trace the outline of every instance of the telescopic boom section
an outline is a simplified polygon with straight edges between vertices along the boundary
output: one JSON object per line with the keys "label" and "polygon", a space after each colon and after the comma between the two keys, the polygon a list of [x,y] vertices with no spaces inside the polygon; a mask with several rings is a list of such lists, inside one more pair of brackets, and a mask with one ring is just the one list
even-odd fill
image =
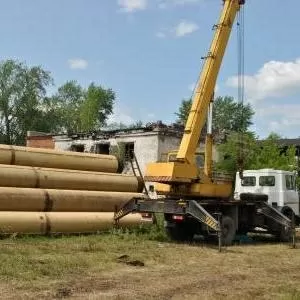
{"label": "telescopic boom section", "polygon": [[194,155],[198,146],[200,135],[206,119],[207,113],[214,90],[218,74],[230,35],[233,23],[241,5],[245,3],[245,0],[225,0],[219,23],[214,26],[215,34],[209,51],[207,57],[205,57],[205,61],[202,72],[193,97],[192,106],[188,117],[183,136],[177,156],[177,160],[187,163],[192,164],[194,159]]}
{"label": "telescopic boom section", "polygon": [[193,97],[192,105],[176,160],[172,162],[167,162],[151,163],[147,165],[145,176],[145,181],[150,181],[164,183],[174,183],[175,185],[179,183],[191,183],[199,181],[199,170],[195,162],[195,155],[202,129],[207,116],[208,109],[210,104],[221,64],[230,35],[234,20],[240,8],[245,2],[245,0],[223,0],[223,8],[220,19],[218,24],[214,26],[215,34],[209,51],[204,64],[202,72]]}

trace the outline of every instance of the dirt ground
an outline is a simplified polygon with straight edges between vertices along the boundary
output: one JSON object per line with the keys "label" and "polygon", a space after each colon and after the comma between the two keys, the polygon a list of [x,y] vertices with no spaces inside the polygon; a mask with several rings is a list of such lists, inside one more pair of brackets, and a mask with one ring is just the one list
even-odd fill
{"label": "dirt ground", "polygon": [[102,235],[52,238],[34,237],[5,239],[0,241],[0,299],[163,299],[300,299],[300,241],[297,245],[297,249],[293,249],[287,244],[278,244],[270,241],[231,246],[223,249],[222,253],[218,252],[216,246],[199,243],[193,244],[179,244],[149,240],[147,236],[128,234]]}

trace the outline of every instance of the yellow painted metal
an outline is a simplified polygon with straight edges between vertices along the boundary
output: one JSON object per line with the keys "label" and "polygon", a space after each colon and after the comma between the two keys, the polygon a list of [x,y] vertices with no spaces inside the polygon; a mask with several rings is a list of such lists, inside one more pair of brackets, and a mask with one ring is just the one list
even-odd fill
{"label": "yellow painted metal", "polygon": [[174,196],[180,196],[178,197],[185,196],[205,197],[220,198],[227,198],[231,196],[232,190],[232,183],[224,183],[220,184],[212,183],[194,183],[190,185],[178,185],[176,186],[168,184],[156,183],[155,188],[158,194]]}
{"label": "yellow painted metal", "polygon": [[143,194],[138,193],[110,192],[76,190],[35,189],[26,188],[0,187],[0,211],[32,211],[39,212],[43,211],[66,212],[113,212],[119,207],[127,202],[134,197],[143,197]]}
{"label": "yellow painted metal", "polygon": [[141,192],[143,188],[143,185],[140,178],[134,176],[128,175],[108,173],[93,172],[57,169],[29,167],[21,166],[1,165],[0,170],[0,186],[7,187],[17,187],[38,188],[61,189],[83,190],[106,191],[131,192]]}
{"label": "yellow painted metal", "polygon": [[191,165],[187,164],[184,164],[180,162],[169,162],[165,163],[159,162],[161,163],[152,163],[148,164],[146,170],[144,178],[146,181],[163,182],[184,182],[186,183],[191,182],[191,176],[196,177],[198,173],[197,167],[195,164]]}
{"label": "yellow painted metal", "polygon": [[[30,212],[15,212],[7,211],[5,212],[0,212],[0,234],[10,234],[14,233],[27,234],[39,234],[62,233],[90,233],[108,230],[114,226],[114,213],[104,212],[105,213],[83,212],[50,212],[46,213]],[[144,220],[140,214],[130,214],[121,219],[119,225],[121,227],[129,227],[147,223],[151,223],[150,219]]]}
{"label": "yellow painted metal", "polygon": [[70,169],[79,170],[115,173],[118,169],[118,162],[117,158],[111,155],[104,155],[88,153],[83,153],[68,151],[60,151],[48,149],[24,147],[4,145],[0,145],[0,164],[5,164],[29,166],[52,168]]}
{"label": "yellow painted metal", "polygon": [[[221,14],[219,22],[215,27],[215,34],[203,67],[202,72],[193,97],[192,106],[187,121],[183,136],[176,159],[178,163],[171,163],[163,164],[159,163],[149,165],[146,170],[146,177],[157,182],[166,182],[165,177],[169,182],[177,184],[184,182],[192,182],[199,179],[198,172],[195,171],[196,167],[194,161],[194,157],[199,141],[200,134],[207,116],[208,109],[212,98],[217,78],[225,51],[236,15],[240,8],[241,0],[224,0],[224,5]],[[188,171],[193,170],[192,173]]]}
{"label": "yellow painted metal", "polygon": [[236,15],[240,8],[239,0],[224,0],[224,6],[218,23],[215,27],[215,34],[207,56],[201,73],[199,82],[197,84],[195,93],[193,97],[191,110],[190,111],[185,128],[184,135],[176,158],[185,162],[186,163],[193,163],[193,157],[198,145],[199,137],[207,116],[209,105],[213,95],[222,60],[227,46],[231,31]]}

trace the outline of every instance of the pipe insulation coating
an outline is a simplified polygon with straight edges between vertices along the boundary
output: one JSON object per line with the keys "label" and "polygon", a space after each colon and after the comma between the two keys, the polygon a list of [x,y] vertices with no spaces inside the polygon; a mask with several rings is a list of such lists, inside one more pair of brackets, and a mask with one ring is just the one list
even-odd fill
{"label": "pipe insulation coating", "polygon": [[132,192],[142,192],[143,188],[143,184],[141,178],[130,175],[82,171],[56,169],[6,165],[0,165],[0,186],[7,187],[41,188],[48,189],[63,189],[80,190],[103,191]]}
{"label": "pipe insulation coating", "polygon": [[101,172],[116,173],[119,165],[116,157],[111,155],[105,155],[89,153],[83,153],[68,151],[61,151],[49,149],[14,146],[0,144],[0,164],[29,166],[51,168],[70,169],[77,170]]}
{"label": "pipe insulation coating", "polygon": [[115,211],[124,204],[134,197],[143,197],[144,195],[140,193],[109,192],[95,191],[73,190],[40,189],[4,187],[0,187],[0,211],[20,211],[43,212],[111,212]]}
{"label": "pipe insulation coating", "polygon": [[[10,234],[14,233],[27,234],[42,234],[42,235],[54,233],[92,233],[100,231],[105,231],[114,227],[114,213],[104,212],[106,213],[80,212],[49,212],[45,213],[39,212],[16,212],[6,211],[4,212],[0,212],[0,234]],[[137,213],[138,214],[131,214],[126,216],[120,220],[118,226],[126,228],[143,224],[153,224],[150,220],[143,219],[141,215]]]}

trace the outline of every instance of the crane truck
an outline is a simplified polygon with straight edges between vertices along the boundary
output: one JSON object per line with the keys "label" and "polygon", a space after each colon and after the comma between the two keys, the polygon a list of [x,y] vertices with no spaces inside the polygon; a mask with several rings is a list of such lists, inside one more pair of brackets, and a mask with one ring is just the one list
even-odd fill
{"label": "crane truck", "polygon": [[237,233],[245,233],[256,227],[263,227],[285,240],[289,238],[293,227],[292,220],[281,211],[268,202],[268,196],[261,193],[240,193],[237,200],[232,195],[232,182],[215,179],[212,174],[212,135],[209,131],[206,136],[205,160],[203,170],[198,168],[195,156],[201,132],[208,115],[211,115],[212,101],[217,78],[236,16],[244,4],[246,0],[223,0],[223,5],[219,21],[214,27],[215,33],[208,53],[204,60],[204,64],[192,100],[192,104],[185,127],[180,146],[174,158],[166,162],[155,162],[147,165],[144,180],[155,184],[155,189],[159,197],[155,199],[147,196],[139,198],[133,198],[115,213],[116,222],[129,213],[133,212],[152,213],[164,213],[165,227],[168,234],[173,240],[190,240],[196,233],[207,238],[213,236],[219,241],[219,245],[228,245],[232,243]]}

